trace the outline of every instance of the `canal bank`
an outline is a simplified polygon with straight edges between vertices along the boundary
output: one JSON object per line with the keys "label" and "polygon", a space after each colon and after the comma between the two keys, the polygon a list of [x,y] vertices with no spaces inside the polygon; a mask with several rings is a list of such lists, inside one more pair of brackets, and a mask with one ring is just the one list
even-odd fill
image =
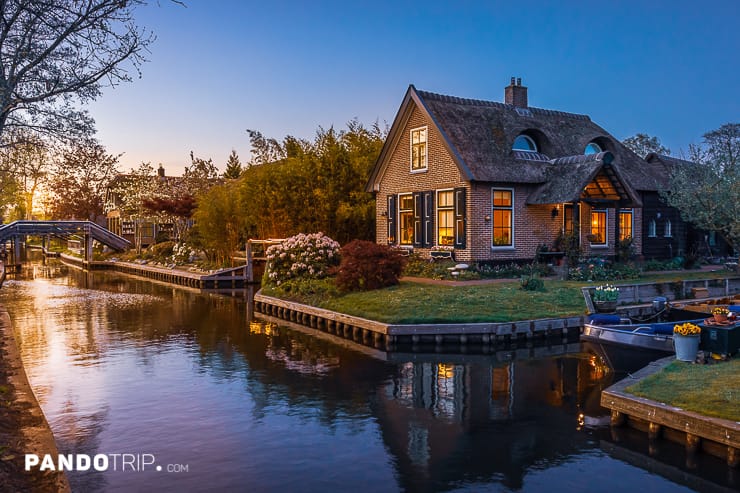
{"label": "canal bank", "polygon": [[66,475],[62,472],[53,471],[39,472],[25,472],[25,454],[35,454],[40,457],[47,453],[56,459],[58,451],[51,429],[29,383],[15,338],[11,320],[6,308],[0,305],[0,347],[2,351],[0,358],[0,398],[4,404],[0,408],[0,483],[5,491],[46,491],[67,492],[71,491]]}
{"label": "canal bank", "polygon": [[601,395],[601,406],[611,410],[611,426],[616,427],[627,425],[647,433],[651,443],[663,439],[679,443],[685,446],[688,461],[699,451],[725,459],[729,467],[737,468],[740,463],[740,423],[730,420],[711,417],[628,393],[627,388],[661,371],[676,358],[667,357],[651,363],[644,368],[604,390]]}

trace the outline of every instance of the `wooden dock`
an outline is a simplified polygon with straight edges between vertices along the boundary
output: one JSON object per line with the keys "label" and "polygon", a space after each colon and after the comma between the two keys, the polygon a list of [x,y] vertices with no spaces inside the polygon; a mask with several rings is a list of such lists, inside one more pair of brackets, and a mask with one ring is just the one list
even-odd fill
{"label": "wooden dock", "polygon": [[499,343],[555,338],[560,340],[577,339],[584,321],[582,316],[503,323],[418,324],[388,324],[267,296],[257,293],[254,298],[255,314],[296,323],[327,333],[341,336],[372,347],[393,351],[400,345],[429,345],[440,346],[453,344],[464,347],[469,346],[488,348]]}
{"label": "wooden dock", "polygon": [[675,358],[667,357],[652,363],[630,377],[615,384],[602,392],[600,405],[611,410],[611,424],[616,427],[628,424],[633,427],[647,432],[650,440],[665,439],[685,444],[687,454],[692,455],[700,450],[725,459],[730,467],[736,468],[740,463],[740,423],[732,421],[704,416],[694,412],[671,406],[627,393],[625,389],[638,381],[661,370]]}

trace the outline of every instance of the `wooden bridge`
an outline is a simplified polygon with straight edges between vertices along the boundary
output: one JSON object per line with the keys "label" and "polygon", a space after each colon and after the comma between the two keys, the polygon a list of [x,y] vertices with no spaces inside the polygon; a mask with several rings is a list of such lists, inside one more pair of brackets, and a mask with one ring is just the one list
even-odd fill
{"label": "wooden bridge", "polygon": [[84,258],[86,262],[92,261],[92,249],[93,239],[115,250],[123,251],[131,246],[129,241],[113,233],[96,223],[89,221],[38,221],[26,220],[24,221],[15,221],[8,224],[0,225],[0,245],[4,245],[7,241],[12,240],[13,259],[12,263],[16,264],[20,262],[21,244],[24,236],[30,235],[43,237],[45,242],[47,237],[55,237],[67,239],[80,238],[84,240]]}

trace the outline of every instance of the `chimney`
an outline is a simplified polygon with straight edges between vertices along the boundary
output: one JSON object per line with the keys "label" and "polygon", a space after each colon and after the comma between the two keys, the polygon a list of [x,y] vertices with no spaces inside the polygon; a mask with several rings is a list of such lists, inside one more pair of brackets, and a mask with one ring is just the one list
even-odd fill
{"label": "chimney", "polygon": [[528,108],[527,87],[521,86],[521,78],[511,77],[511,82],[509,86],[505,87],[505,103],[518,107],[524,108]]}
{"label": "chimney", "polygon": [[161,177],[165,177],[165,170],[162,164],[160,164],[158,170],[158,176]]}

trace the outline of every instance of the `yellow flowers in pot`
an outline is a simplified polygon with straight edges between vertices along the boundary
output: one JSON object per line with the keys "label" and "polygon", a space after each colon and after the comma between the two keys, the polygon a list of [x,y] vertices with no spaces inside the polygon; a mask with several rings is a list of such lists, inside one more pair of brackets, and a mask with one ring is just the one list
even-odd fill
{"label": "yellow flowers in pot", "polygon": [[681,324],[676,324],[674,327],[674,334],[685,336],[692,336],[701,334],[701,329],[699,326],[689,322]]}

